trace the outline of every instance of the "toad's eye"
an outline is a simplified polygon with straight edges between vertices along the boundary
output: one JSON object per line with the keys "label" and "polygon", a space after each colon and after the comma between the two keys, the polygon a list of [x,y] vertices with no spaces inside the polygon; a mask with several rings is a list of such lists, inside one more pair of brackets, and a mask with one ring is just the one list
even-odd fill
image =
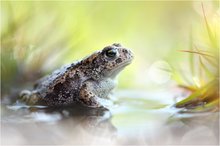
{"label": "toad's eye", "polygon": [[105,54],[107,57],[111,58],[115,58],[118,54],[117,50],[115,49],[110,49],[106,51]]}

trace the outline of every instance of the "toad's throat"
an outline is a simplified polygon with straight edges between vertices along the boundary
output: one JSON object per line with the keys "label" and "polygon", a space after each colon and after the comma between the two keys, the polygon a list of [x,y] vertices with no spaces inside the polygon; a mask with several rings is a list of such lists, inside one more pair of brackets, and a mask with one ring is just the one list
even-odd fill
{"label": "toad's throat", "polygon": [[110,71],[109,70],[106,74],[108,75],[105,75],[111,78],[115,78],[119,73],[120,72],[128,65],[131,64],[132,60],[128,60],[130,61],[127,61],[122,64],[121,64],[115,68]]}

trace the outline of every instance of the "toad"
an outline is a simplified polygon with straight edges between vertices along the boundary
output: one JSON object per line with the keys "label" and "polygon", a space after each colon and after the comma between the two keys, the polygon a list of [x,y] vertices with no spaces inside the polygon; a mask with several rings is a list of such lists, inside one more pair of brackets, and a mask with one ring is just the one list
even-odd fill
{"label": "toad", "polygon": [[109,99],[109,95],[116,85],[117,84],[116,77],[124,68],[132,62],[133,56],[132,52],[128,49],[119,44],[115,43],[113,45],[107,46],[100,51],[95,52],[89,56],[79,61],[66,65],[55,71],[51,74],[41,79],[36,82],[32,91],[24,90],[20,94],[20,100],[30,105],[34,105],[59,106],[69,105],[75,103],[81,103],[86,106],[95,108],[102,106],[101,99]]}

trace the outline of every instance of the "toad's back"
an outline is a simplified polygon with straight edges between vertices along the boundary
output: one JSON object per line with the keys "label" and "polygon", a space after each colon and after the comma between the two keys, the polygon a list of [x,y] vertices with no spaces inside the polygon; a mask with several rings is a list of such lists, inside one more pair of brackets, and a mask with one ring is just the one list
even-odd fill
{"label": "toad's back", "polygon": [[39,96],[41,100],[41,103],[43,103],[47,105],[66,105],[72,103],[73,103],[78,99],[73,97],[79,97],[79,91],[83,81],[82,82],[83,77],[78,68],[80,66],[80,62],[79,62],[71,64],[67,65],[66,65],[55,71],[52,74],[41,79],[34,85],[34,88],[33,93],[38,94],[38,98]]}

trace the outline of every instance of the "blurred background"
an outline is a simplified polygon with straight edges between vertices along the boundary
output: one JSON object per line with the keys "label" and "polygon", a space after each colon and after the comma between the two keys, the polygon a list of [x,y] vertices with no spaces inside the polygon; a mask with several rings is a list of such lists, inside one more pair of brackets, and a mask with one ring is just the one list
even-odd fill
{"label": "blurred background", "polygon": [[[42,76],[65,64],[81,59],[95,51],[101,49],[105,46],[113,43],[118,42],[134,51],[135,57],[133,63],[122,72],[119,78],[119,88],[132,88],[143,89],[161,86],[170,81],[174,73],[173,69],[183,67],[184,71],[187,71],[188,61],[188,54],[179,52],[178,50],[187,50],[190,45],[191,33],[195,37],[194,41],[201,45],[203,41],[206,41],[207,31],[205,28],[205,23],[202,12],[201,2],[197,1],[165,2],[153,2],[149,1],[143,2],[104,2],[79,2],[75,1],[55,2],[28,2],[12,1],[4,2],[3,0],[1,8],[1,67],[2,93],[7,93],[16,86],[20,87],[26,83],[30,83]],[[208,18],[212,21],[216,14],[218,7],[218,1],[209,1],[204,3],[206,14]],[[165,68],[171,72],[157,70],[158,67]]]}
{"label": "blurred background", "polygon": [[[121,72],[118,79],[119,83],[116,94],[119,98],[119,107],[110,111],[114,117],[104,125],[104,129],[115,127],[118,131],[120,142],[124,144],[207,144],[214,144],[219,143],[218,136],[218,113],[210,116],[205,115],[201,117],[194,116],[176,116],[172,117],[175,109],[165,108],[175,103],[173,97],[181,95],[192,99],[198,96],[209,97],[204,102],[213,107],[218,107],[219,97],[218,91],[219,85],[219,50],[220,16],[219,1],[142,1],[138,2],[128,1],[83,1],[47,1],[43,2],[31,1],[1,1],[1,24],[0,28],[1,38],[1,98],[8,99],[13,93],[17,93],[24,88],[31,89],[34,81],[64,65],[83,58],[93,52],[113,43],[120,43],[134,52],[135,57],[131,65]],[[3,124],[3,135],[4,143],[9,144],[80,144],[90,142],[94,144],[106,142],[106,139],[97,138],[93,141],[88,138],[88,134],[82,128],[76,129],[83,133],[84,137],[74,130],[75,120],[68,119],[56,124],[56,121],[63,119],[63,115],[72,117],[72,108],[54,112],[42,111],[34,109],[19,109],[14,107],[4,108],[1,113]],[[183,93],[178,90],[174,90],[176,86],[181,86],[188,90]],[[86,124],[92,120],[87,117],[83,120]],[[197,96],[188,96],[193,92]],[[91,133],[97,132],[97,126]],[[195,121],[188,123],[188,118]],[[107,144],[114,142],[108,139]],[[128,139],[134,142],[129,143]],[[100,121],[99,117],[95,121]],[[169,121],[172,125],[167,125]]]}

